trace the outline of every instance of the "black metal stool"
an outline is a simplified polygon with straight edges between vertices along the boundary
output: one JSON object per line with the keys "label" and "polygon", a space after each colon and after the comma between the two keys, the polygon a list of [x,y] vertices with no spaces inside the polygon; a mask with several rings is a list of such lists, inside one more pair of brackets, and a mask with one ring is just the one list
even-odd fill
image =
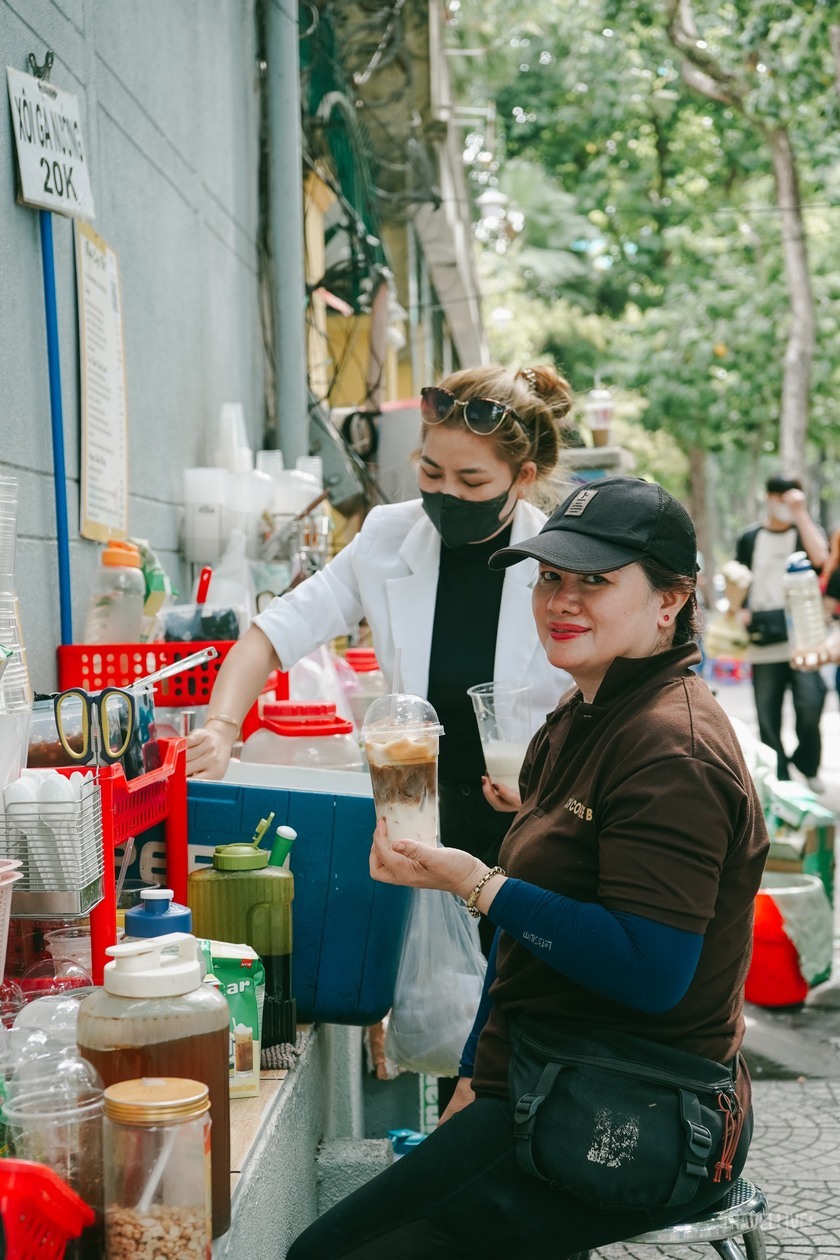
{"label": "black metal stool", "polygon": [[[714,1251],[725,1260],[765,1260],[766,1252],[761,1227],[768,1214],[768,1205],[763,1191],[742,1176],[721,1201],[708,1210],[677,1224],[658,1230],[654,1230],[625,1241],[629,1244],[658,1246],[669,1245],[710,1244]],[[590,1253],[584,1252],[569,1260],[588,1260]]]}

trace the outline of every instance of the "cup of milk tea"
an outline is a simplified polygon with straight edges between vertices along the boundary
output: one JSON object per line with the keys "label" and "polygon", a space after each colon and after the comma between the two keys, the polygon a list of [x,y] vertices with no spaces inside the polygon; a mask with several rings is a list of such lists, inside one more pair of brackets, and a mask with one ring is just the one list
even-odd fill
{"label": "cup of milk tea", "polygon": [[420,697],[407,694],[391,694],[376,699],[366,711],[362,731],[369,769],[377,818],[386,820],[389,840],[408,839],[436,846],[438,836],[437,778],[439,738],[443,729],[431,704]]}
{"label": "cup of milk tea", "polygon": [[471,698],[478,725],[486,769],[491,781],[517,791],[520,769],[532,735],[530,720],[529,700],[530,686],[501,682],[488,682],[468,688],[467,693]]}

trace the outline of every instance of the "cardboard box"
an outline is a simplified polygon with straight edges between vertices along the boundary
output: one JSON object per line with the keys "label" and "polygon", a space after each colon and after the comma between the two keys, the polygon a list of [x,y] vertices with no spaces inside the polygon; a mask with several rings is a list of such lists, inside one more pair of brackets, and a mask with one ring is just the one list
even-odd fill
{"label": "cardboard box", "polygon": [[794,829],[777,821],[775,829],[769,825],[771,843],[766,867],[766,871],[816,875],[821,879],[829,899],[833,906],[835,854],[835,826],[834,822]]}

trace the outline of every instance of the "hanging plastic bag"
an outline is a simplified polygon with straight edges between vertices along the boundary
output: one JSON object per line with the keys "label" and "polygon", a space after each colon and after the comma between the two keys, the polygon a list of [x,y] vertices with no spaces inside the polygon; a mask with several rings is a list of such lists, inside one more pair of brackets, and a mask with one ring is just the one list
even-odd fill
{"label": "hanging plastic bag", "polygon": [[386,1055],[404,1069],[446,1077],[457,1074],[463,1048],[471,1030],[481,995],[486,967],[479,943],[477,921],[470,917],[463,903],[452,895],[438,890],[414,889],[385,1043]]}

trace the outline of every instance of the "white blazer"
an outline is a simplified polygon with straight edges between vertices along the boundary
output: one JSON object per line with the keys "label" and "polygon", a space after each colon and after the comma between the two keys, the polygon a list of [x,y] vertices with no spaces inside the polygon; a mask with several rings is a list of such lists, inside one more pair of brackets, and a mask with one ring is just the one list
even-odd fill
{"label": "white blazer", "polygon": [[[289,593],[275,599],[254,621],[270,640],[285,670],[332,638],[352,632],[363,618],[367,620],[381,669],[390,683],[397,646],[401,649],[401,691],[426,697],[441,542],[419,499],[372,508],[355,538],[324,568]],[[538,569],[537,561],[525,560],[505,570],[497,633],[493,680],[530,685],[531,731],[535,731],[573,682],[568,674],[550,665],[538,639],[531,608],[531,583]],[[518,501],[513,517],[511,539],[514,544],[537,534],[547,517],[524,499]],[[468,626],[471,609],[464,607],[463,616]]]}

